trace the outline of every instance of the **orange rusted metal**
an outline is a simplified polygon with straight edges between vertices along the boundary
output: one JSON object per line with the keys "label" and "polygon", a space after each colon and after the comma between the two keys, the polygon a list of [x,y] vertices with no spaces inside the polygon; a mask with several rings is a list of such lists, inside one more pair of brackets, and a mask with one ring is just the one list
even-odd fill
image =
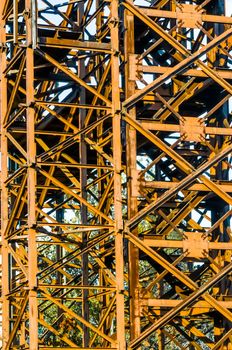
{"label": "orange rusted metal", "polygon": [[231,206],[232,202],[231,161],[232,25],[224,0],[197,0],[111,1],[1,0],[0,5],[0,64],[1,198],[1,344],[3,350],[72,349],[92,350],[173,349],[232,349],[232,286],[231,282],[232,260]]}

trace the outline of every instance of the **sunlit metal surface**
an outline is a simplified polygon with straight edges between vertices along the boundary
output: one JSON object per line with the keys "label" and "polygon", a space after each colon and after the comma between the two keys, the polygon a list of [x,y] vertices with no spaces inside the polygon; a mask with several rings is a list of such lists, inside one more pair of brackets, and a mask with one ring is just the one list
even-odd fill
{"label": "sunlit metal surface", "polygon": [[175,349],[232,349],[232,233],[231,229],[232,197],[231,170],[232,18],[227,16],[224,0],[179,0],[129,1],[73,0],[61,2],[56,0],[0,0],[0,107],[1,129],[1,299],[2,349],[54,349],[113,349],[117,350],[148,349],[168,350]]}

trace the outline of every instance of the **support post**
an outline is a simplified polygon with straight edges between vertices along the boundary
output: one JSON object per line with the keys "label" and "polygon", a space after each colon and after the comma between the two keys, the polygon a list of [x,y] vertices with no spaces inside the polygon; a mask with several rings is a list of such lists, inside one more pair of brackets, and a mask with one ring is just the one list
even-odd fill
{"label": "support post", "polygon": [[118,0],[111,0],[111,13],[110,24],[112,48],[111,65],[112,91],[112,106],[113,128],[113,149],[114,171],[114,204],[115,226],[115,251],[116,273],[116,313],[117,335],[117,344],[118,350],[126,350],[125,335],[125,328],[124,295],[124,269],[123,246],[123,229],[122,206],[122,197],[121,174],[122,167],[121,162],[121,116],[120,112],[121,108],[120,101],[119,72],[119,62],[120,58],[119,53],[119,28],[118,5]]}
{"label": "support post", "polygon": [[4,119],[7,112],[7,79],[4,71],[6,68],[7,59],[6,61],[6,50],[5,46],[6,42],[6,33],[5,31],[6,25],[5,21],[3,17],[4,13],[5,1],[1,1],[0,6],[0,45],[1,43],[0,52],[0,110],[1,132],[1,242],[2,246],[1,250],[2,260],[1,262],[2,266],[1,276],[2,302],[2,349],[5,350],[9,336],[10,326],[10,319],[9,301],[7,295],[9,292],[9,261],[8,242],[5,236],[5,231],[7,226],[8,220],[8,191],[5,182],[7,178],[8,174],[8,160],[7,155],[8,149],[8,145],[6,133],[6,130],[4,126]]}
{"label": "support post", "polygon": [[[128,245],[129,282],[130,298],[130,335],[132,340],[139,336],[140,332],[139,298],[139,255],[138,248],[129,242]],[[137,198],[135,194],[137,166],[136,162],[137,154],[137,147],[136,130],[131,125],[127,124],[126,131],[126,148],[127,174],[128,180],[127,184],[128,198],[128,219],[132,218],[138,212],[138,207]],[[128,98],[135,93],[135,81],[130,79],[130,71],[131,67],[129,63],[130,62],[129,58],[131,54],[134,54],[134,15],[125,9],[124,14],[125,36],[125,60],[126,64],[125,77],[125,88],[126,98]],[[131,118],[135,120],[136,118],[136,111],[134,107],[128,112]]]}
{"label": "support post", "polygon": [[27,9],[26,20],[27,37],[26,58],[26,103],[27,109],[26,116],[27,120],[26,124],[27,132],[27,182],[28,204],[28,271],[29,281],[28,279],[29,295],[29,350],[38,350],[38,316],[37,293],[37,255],[36,232],[36,170],[35,166],[36,162],[35,126],[34,95],[34,51],[32,47],[33,30],[31,0],[26,0],[25,7]]}

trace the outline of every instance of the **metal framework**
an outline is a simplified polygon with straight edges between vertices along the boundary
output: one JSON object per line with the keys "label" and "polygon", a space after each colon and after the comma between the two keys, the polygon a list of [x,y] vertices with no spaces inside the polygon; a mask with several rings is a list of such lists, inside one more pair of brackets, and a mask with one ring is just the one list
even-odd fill
{"label": "metal framework", "polygon": [[42,349],[161,350],[184,349],[232,349],[232,239],[231,220],[232,206],[231,121],[230,105],[232,90],[232,17],[226,17],[224,0],[142,0],[133,2],[129,0],[0,0],[0,100],[1,146],[1,255],[2,349]]}

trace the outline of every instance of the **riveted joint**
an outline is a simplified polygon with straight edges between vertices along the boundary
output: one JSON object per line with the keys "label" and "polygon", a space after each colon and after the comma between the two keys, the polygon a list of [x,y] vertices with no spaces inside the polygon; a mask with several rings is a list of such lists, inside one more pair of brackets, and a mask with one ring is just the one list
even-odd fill
{"label": "riveted joint", "polygon": [[119,291],[118,289],[118,294],[124,295],[125,294],[125,290],[121,289]]}
{"label": "riveted joint", "polygon": [[30,9],[26,8],[28,9],[25,9],[23,12],[23,17],[24,19],[28,19],[30,16]]}
{"label": "riveted joint", "polygon": [[30,287],[27,286],[23,288],[25,290],[31,292],[37,292],[38,290],[38,286],[34,286]]}
{"label": "riveted joint", "polygon": [[19,103],[18,107],[19,106],[21,108],[34,108],[34,107],[36,103],[35,101],[31,101],[29,104],[23,103]]}
{"label": "riveted joint", "polygon": [[126,108],[122,106],[121,111],[122,118],[123,117],[125,117],[127,113],[127,112]]}
{"label": "riveted joint", "polygon": [[7,48],[6,44],[4,43],[0,43],[0,51],[1,53],[6,52]]}
{"label": "riveted joint", "polygon": [[26,228],[28,232],[28,230],[32,230],[36,231],[37,229],[37,227],[36,222],[31,222],[33,223],[28,223],[28,226]]}
{"label": "riveted joint", "polygon": [[28,105],[29,108],[34,108],[35,104],[35,101],[31,101]]}
{"label": "riveted joint", "polygon": [[120,51],[118,50],[113,50],[113,56],[118,57],[120,56]]}
{"label": "riveted joint", "polygon": [[116,109],[114,112],[115,115],[121,115],[121,109]]}
{"label": "riveted joint", "polygon": [[111,19],[109,21],[109,26],[114,28],[115,27],[119,25],[120,21],[119,19],[115,17],[111,17]]}
{"label": "riveted joint", "polygon": [[36,163],[34,162],[30,162],[32,163],[28,164],[28,168],[30,168],[35,169],[36,167]]}

